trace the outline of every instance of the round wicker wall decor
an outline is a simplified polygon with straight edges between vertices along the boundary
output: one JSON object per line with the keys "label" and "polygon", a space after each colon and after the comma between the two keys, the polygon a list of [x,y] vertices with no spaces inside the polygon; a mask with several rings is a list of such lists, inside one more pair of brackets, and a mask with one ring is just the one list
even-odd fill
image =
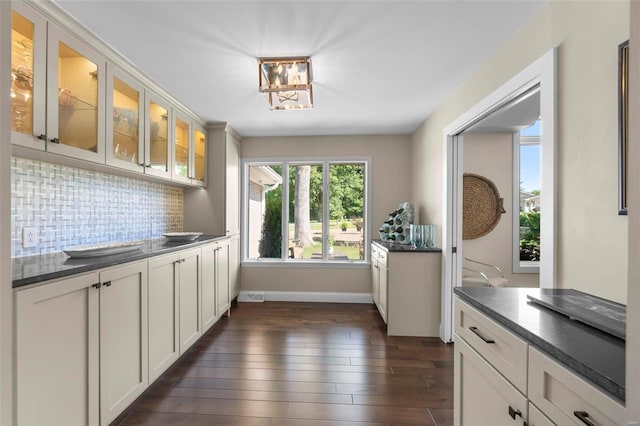
{"label": "round wicker wall decor", "polygon": [[483,176],[469,173],[463,174],[463,239],[475,239],[484,236],[493,230],[500,220],[502,214],[506,213],[503,207],[503,198],[501,198],[497,188],[491,180]]}

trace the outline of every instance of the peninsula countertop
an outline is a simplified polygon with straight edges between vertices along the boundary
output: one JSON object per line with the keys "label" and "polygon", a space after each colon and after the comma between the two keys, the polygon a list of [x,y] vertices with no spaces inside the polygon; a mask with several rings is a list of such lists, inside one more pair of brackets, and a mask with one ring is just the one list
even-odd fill
{"label": "peninsula countertop", "polygon": [[203,235],[194,241],[180,242],[170,242],[164,238],[144,240],[139,250],[124,253],[97,257],[72,259],[63,252],[55,252],[39,255],[15,258],[12,259],[12,286],[15,288],[81,273],[130,262],[185,249],[198,246],[228,237],[221,235]]}
{"label": "peninsula countertop", "polygon": [[507,329],[537,348],[623,404],[625,400],[625,341],[534,303],[528,302],[527,295],[539,296],[540,289],[528,288],[466,288],[458,287],[453,290],[460,299],[474,307]]}
{"label": "peninsula countertop", "polygon": [[414,247],[410,244],[405,244],[393,243],[385,241],[378,239],[373,239],[372,242],[380,246],[389,252],[417,253],[440,253],[442,252],[441,248],[418,247]]}

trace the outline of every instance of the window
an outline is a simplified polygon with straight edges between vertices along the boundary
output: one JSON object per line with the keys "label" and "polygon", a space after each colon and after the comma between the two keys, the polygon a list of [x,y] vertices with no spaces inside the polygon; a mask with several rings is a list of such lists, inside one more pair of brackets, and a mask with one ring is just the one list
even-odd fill
{"label": "window", "polygon": [[365,246],[367,227],[367,190],[368,160],[319,160],[307,161],[288,160],[284,161],[244,161],[244,214],[245,244],[244,261],[327,262],[365,262],[367,250]]}
{"label": "window", "polygon": [[517,209],[514,203],[514,241],[513,268],[515,273],[539,273],[540,251],[540,226],[541,208],[540,197],[541,193],[540,172],[540,119],[532,125],[522,130],[514,135],[514,196],[514,201],[518,203]]}

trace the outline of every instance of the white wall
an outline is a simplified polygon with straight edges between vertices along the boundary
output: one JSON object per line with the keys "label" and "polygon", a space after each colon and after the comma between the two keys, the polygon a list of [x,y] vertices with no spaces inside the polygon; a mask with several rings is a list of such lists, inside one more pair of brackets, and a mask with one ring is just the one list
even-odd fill
{"label": "white wall", "polygon": [[[629,223],[629,233],[628,237],[629,251],[629,272],[627,309],[626,372],[626,403],[629,425],[640,423],[640,365],[638,361],[640,357],[640,261],[640,237],[640,185],[632,183],[640,182],[640,168],[632,166],[629,170],[629,180],[632,184],[628,187]],[[630,94],[629,117],[640,117],[640,52],[636,49],[630,49]],[[628,161],[630,165],[640,164],[640,119],[629,119],[629,144]],[[634,1],[631,5],[631,27],[630,46],[640,46],[640,2]]]}
{"label": "white wall", "polygon": [[[506,211],[501,217],[500,221],[490,233],[477,239],[463,240],[463,256],[472,259],[491,264],[499,267],[508,281],[508,286],[525,287],[537,287],[539,283],[539,274],[516,274],[512,273],[513,240],[513,133],[464,133],[463,173],[473,173],[489,178],[496,186],[503,200],[503,205]],[[481,266],[464,263],[468,267],[484,270]]]}
{"label": "white wall", "polygon": [[[278,137],[246,138],[241,141],[242,159],[305,157],[304,158],[370,157],[371,208],[370,227],[372,238],[379,238],[378,228],[391,212],[403,201],[410,201],[410,142],[408,136],[392,136]],[[353,268],[336,266],[320,268],[316,267],[284,266],[282,267],[242,267],[242,275],[241,290],[331,292],[370,293],[370,270],[366,268]]]}
{"label": "white wall", "polygon": [[484,64],[432,115],[412,135],[412,166],[413,198],[418,205],[420,214],[433,223],[442,224],[443,150],[443,129],[522,69],[553,47],[558,47],[557,196],[557,250],[556,254],[558,286],[577,289],[621,302],[626,302],[627,284],[627,217],[617,215],[617,45],[629,37],[629,1],[570,2],[551,0],[534,18]]}

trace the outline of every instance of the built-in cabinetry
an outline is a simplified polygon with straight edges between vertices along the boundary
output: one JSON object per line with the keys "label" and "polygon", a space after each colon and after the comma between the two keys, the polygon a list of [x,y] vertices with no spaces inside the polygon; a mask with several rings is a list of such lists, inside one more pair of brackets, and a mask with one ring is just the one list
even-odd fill
{"label": "built-in cabinetry", "polygon": [[371,248],[372,298],[377,307],[380,314],[387,324],[387,333],[391,335],[414,336],[438,336],[440,319],[440,285],[441,253],[437,251],[426,252],[405,250],[401,251],[394,251],[376,242],[372,242]]}
{"label": "built-in cabinetry", "polygon": [[527,425],[531,426],[560,425],[618,425],[624,423],[624,407],[602,392],[471,306],[456,297],[456,325],[454,371],[454,425]]}
{"label": "built-in cabinetry", "polygon": [[[23,3],[14,3],[12,29],[12,103],[11,120],[13,145],[35,149],[18,151],[20,155],[44,158],[48,161],[68,163],[67,159],[80,160],[72,164],[82,167],[84,161],[104,165],[105,171],[117,172],[123,170],[196,186],[204,186],[206,179],[206,150],[207,138],[200,121],[196,116],[162,93],[160,89],[100,41],[86,34],[77,37],[60,24],[62,13],[48,3],[36,4],[40,11]],[[74,23],[74,31],[86,31]],[[38,152],[46,151],[45,158]],[[48,12],[56,17],[46,17]]]}
{"label": "built-in cabinetry", "polygon": [[228,238],[168,254],[25,288],[15,289],[16,424],[109,424],[130,404],[209,328],[229,309]]}

